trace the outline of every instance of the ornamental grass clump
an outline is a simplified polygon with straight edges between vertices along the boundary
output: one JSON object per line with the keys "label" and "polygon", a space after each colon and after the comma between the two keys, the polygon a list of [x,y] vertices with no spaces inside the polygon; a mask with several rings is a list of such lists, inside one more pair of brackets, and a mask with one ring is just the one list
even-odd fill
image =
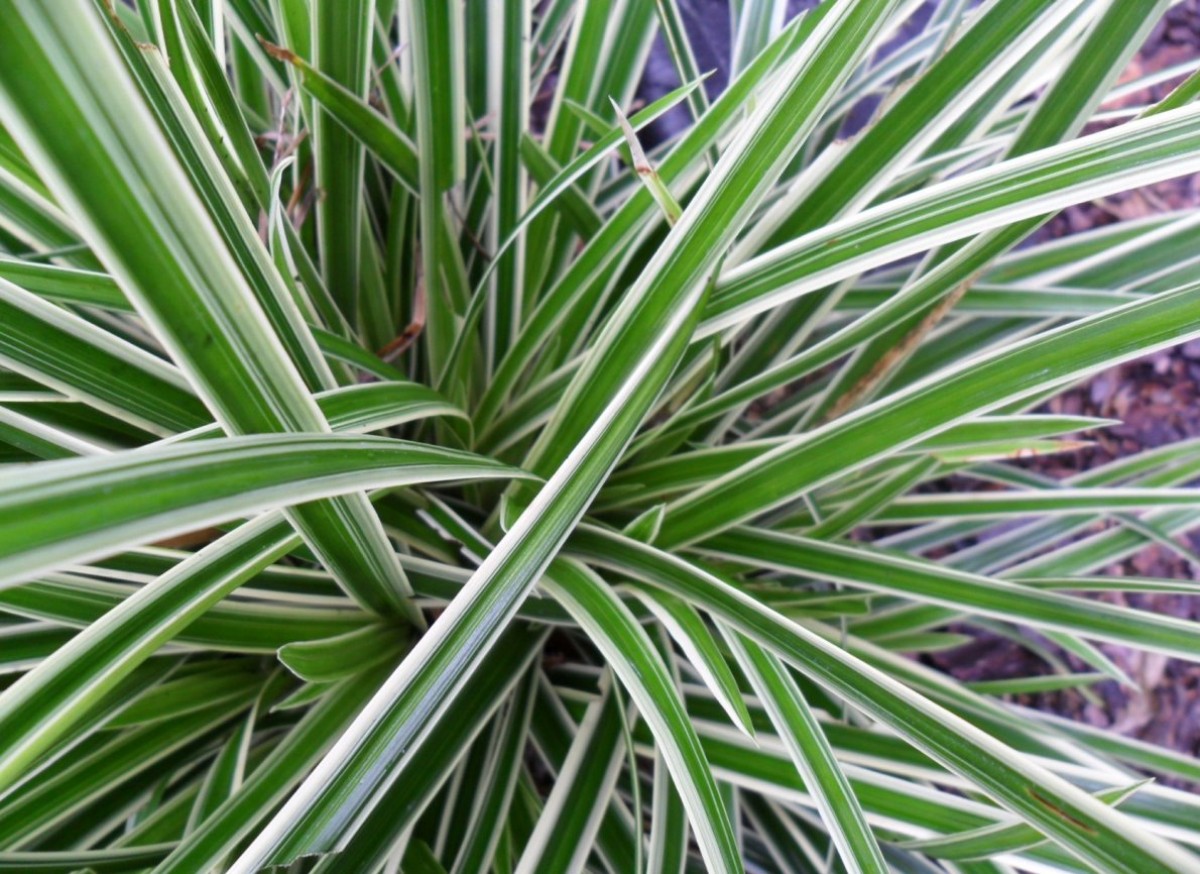
{"label": "ornamental grass clump", "polygon": [[[1115,604],[1094,593],[1197,593],[1193,582],[1103,575],[1149,543],[1190,553],[1174,537],[1200,524],[1200,441],[1183,441],[1056,481],[1015,460],[1073,450],[1106,420],[1046,413],[1044,401],[1093,373],[1200,335],[1199,212],[1157,215],[1051,241],[1034,234],[1060,208],[1200,171],[1200,116],[1192,67],[1115,85],[1169,0],[942,0],[920,27],[908,0],[828,0],[791,20],[773,0],[732,2],[731,69],[719,94],[697,64],[677,0],[0,0],[0,871],[643,872],[1194,872],[1200,869],[1200,799],[1172,786],[1200,782],[1200,764],[1185,756],[1014,704],[1014,694],[1135,683],[1111,647],[1197,661],[1200,625]],[[1011,638],[1041,661],[1038,675],[966,686],[919,659],[983,634]],[[636,98],[656,39],[681,84],[657,100]],[[1184,81],[1157,105],[1131,105],[1128,98],[1171,76]],[[952,473],[974,493],[932,487]]]}

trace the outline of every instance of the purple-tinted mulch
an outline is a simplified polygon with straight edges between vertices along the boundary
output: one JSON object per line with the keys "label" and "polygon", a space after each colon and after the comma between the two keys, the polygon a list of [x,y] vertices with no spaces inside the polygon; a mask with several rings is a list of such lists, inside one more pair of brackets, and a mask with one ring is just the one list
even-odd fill
{"label": "purple-tinted mulch", "polygon": [[[1071,453],[1025,462],[1043,473],[1062,478],[1140,451],[1200,435],[1200,341],[1195,341],[1113,369],[1051,401],[1049,411],[1119,419],[1121,424],[1086,434],[1094,446]],[[1200,665],[1106,644],[1102,650],[1134,679],[1138,688],[1125,688],[1111,681],[1092,686],[1100,701],[1089,701],[1077,690],[1019,697],[1021,702],[1193,755],[1200,754]],[[1200,206],[1200,180],[1193,176],[1064,210],[1039,233],[1043,237],[1060,237],[1115,222]],[[1045,663],[1006,639],[986,635],[963,647],[931,658],[939,667],[964,680],[1001,679],[1046,671]],[[1126,72],[1126,80],[1188,61],[1200,54],[1200,0],[1188,0],[1171,10]],[[1154,545],[1108,571],[1113,574],[1200,580],[1200,565],[1166,546]],[[1200,621],[1200,596],[1168,595],[1126,596],[1116,592],[1104,598],[1118,604]],[[1162,98],[1178,79],[1129,99],[1132,104]],[[1179,539],[1181,546],[1200,554],[1199,532]],[[1078,671],[1088,670],[1080,661],[1060,652]]]}
{"label": "purple-tinted mulch", "polygon": [[[1085,450],[1026,462],[1042,472],[1061,478],[1141,450],[1200,435],[1200,341],[1113,369],[1048,404],[1051,411],[1117,418],[1123,423],[1085,436],[1096,444]],[[1112,681],[1095,685],[1092,701],[1075,690],[1017,697],[1020,702],[1191,754],[1200,754],[1200,666],[1107,644],[1101,649],[1136,682],[1137,688],[1124,688]],[[1038,239],[1061,237],[1106,224],[1200,205],[1196,176],[1066,209],[1037,234]],[[1025,676],[1050,670],[1038,657],[1005,638],[982,633],[970,644],[925,659],[967,682]],[[1188,0],[1175,6],[1158,25],[1123,78],[1127,80],[1193,59],[1200,50],[1200,0]],[[731,42],[727,0],[681,0],[680,4],[702,71],[714,71],[705,85],[714,98],[725,86]],[[1154,546],[1109,571],[1119,574],[1200,580],[1200,567],[1166,547]],[[1116,603],[1200,621],[1200,597],[1171,595],[1127,596],[1117,594],[1103,596]],[[664,46],[656,46],[639,96],[651,101],[679,85]],[[646,133],[650,140],[664,139],[688,123],[687,110],[681,106]],[[1161,99],[1178,79],[1128,99],[1131,104]],[[816,0],[791,0],[789,14],[816,5]],[[911,27],[918,28],[937,1],[931,0],[916,16]],[[1089,668],[1061,651],[1058,655],[1081,672]],[[1187,545],[1200,551],[1200,536],[1187,538]]]}

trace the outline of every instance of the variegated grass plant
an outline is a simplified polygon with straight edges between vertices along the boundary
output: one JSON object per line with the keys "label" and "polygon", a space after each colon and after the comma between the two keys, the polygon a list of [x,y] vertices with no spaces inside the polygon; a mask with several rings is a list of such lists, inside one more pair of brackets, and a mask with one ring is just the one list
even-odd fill
{"label": "variegated grass plant", "polygon": [[[1146,777],[1200,782],[1200,764],[1179,754],[1014,705],[1010,693],[1131,683],[1104,645],[1197,660],[1198,625],[1112,604],[1090,593],[1197,592],[1191,582],[1100,575],[1149,543],[1190,554],[1176,536],[1200,524],[1200,441],[1181,442],[1055,482],[1010,459],[1074,448],[1069,435],[1107,422],[1038,412],[1049,397],[1097,371],[1200,335],[1199,212],[1160,215],[1022,247],[1062,207],[1200,171],[1200,118],[1190,66],[1113,86],[1168,0],[943,0],[923,28],[906,28],[914,0],[829,0],[789,21],[782,0],[734,1],[731,81],[718,97],[707,95],[676,0],[0,0],[0,871],[647,872],[1194,872],[1200,869],[1200,799]],[[1039,676],[964,686],[912,657],[958,645],[973,632],[1009,637],[1045,662]],[[657,34],[684,84],[648,106],[634,99]],[[687,117],[682,132],[654,145],[636,133],[671,109]],[[917,489],[952,473],[981,484],[973,495]],[[1184,78],[1159,105],[1113,100]],[[871,115],[846,139],[850,115]]]}

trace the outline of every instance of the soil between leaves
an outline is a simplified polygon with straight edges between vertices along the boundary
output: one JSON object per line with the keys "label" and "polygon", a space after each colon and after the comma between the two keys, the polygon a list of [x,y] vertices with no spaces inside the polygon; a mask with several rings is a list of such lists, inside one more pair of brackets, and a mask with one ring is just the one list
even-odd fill
{"label": "soil between leaves", "polygon": [[[1048,403],[1046,412],[1120,419],[1122,424],[1083,434],[1095,445],[1073,452],[1027,460],[1020,463],[1058,480],[1140,451],[1200,435],[1200,340],[1110,370]],[[1089,687],[1099,697],[1090,701],[1077,690],[1014,696],[1015,701],[1193,755],[1200,755],[1200,665],[1117,646],[1101,645],[1101,649],[1139,684],[1138,690],[1124,688],[1110,680]],[[1115,222],[1200,206],[1200,180],[1193,176],[1065,210],[1041,231],[1039,237],[1061,237]],[[1049,672],[1044,661],[1008,639],[972,630],[976,640],[961,647],[925,657],[932,664],[964,681],[993,680]],[[1168,13],[1123,76],[1123,81],[1186,62],[1200,55],[1200,0],[1186,0]],[[1106,574],[1200,580],[1200,567],[1165,547],[1156,545],[1107,570]],[[1200,596],[1167,594],[1139,595],[1105,593],[1096,597],[1142,609],[1194,620],[1200,619]],[[1105,108],[1149,103],[1162,98],[1180,79],[1175,79]],[[1193,550],[1200,551],[1199,530],[1180,540]],[[1089,670],[1080,660],[1059,651],[1060,657],[1078,671]]]}

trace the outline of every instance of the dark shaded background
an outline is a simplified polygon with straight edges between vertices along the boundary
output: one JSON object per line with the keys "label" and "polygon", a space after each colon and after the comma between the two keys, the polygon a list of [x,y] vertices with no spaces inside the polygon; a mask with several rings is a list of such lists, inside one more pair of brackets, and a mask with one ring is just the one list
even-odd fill
{"label": "dark shaded background", "polygon": [[[1050,402],[1049,411],[1120,419],[1123,424],[1083,435],[1093,447],[1024,463],[1054,477],[1065,477],[1148,448],[1200,435],[1200,340],[1114,369]],[[1138,683],[1138,688],[1123,688],[1111,680],[1091,687],[1098,694],[1090,701],[1077,690],[1017,697],[1020,702],[1195,755],[1200,754],[1200,665],[1105,644],[1101,648]],[[1066,209],[1037,234],[1038,239],[1059,237],[1118,221],[1200,206],[1196,176]],[[1043,661],[1008,639],[963,628],[976,636],[974,643],[926,658],[944,671],[966,681],[1028,676],[1050,670]],[[705,83],[711,97],[717,95],[727,82],[731,36],[728,0],[679,0],[701,71],[715,71]],[[1122,78],[1129,79],[1187,61],[1200,53],[1200,0],[1185,0],[1166,15]],[[1192,562],[1166,547],[1154,546],[1107,572],[1115,574],[1200,579],[1200,558]],[[1127,596],[1115,593],[1101,596],[1113,602],[1200,621],[1200,597],[1176,595]],[[651,101],[679,86],[678,79],[660,38],[654,49],[640,96]],[[688,124],[687,109],[681,106],[646,134],[649,140],[662,140]],[[933,0],[921,8],[897,43],[922,27],[937,2]],[[1178,80],[1129,98],[1129,103],[1143,103],[1163,97]],[[790,16],[816,5],[816,0],[791,0]],[[1088,667],[1059,649],[1059,657],[1081,672]],[[1181,544],[1200,554],[1200,531]],[[976,488],[977,482],[948,483],[950,488]],[[1037,643],[1056,650],[1047,640],[1038,638]]]}

